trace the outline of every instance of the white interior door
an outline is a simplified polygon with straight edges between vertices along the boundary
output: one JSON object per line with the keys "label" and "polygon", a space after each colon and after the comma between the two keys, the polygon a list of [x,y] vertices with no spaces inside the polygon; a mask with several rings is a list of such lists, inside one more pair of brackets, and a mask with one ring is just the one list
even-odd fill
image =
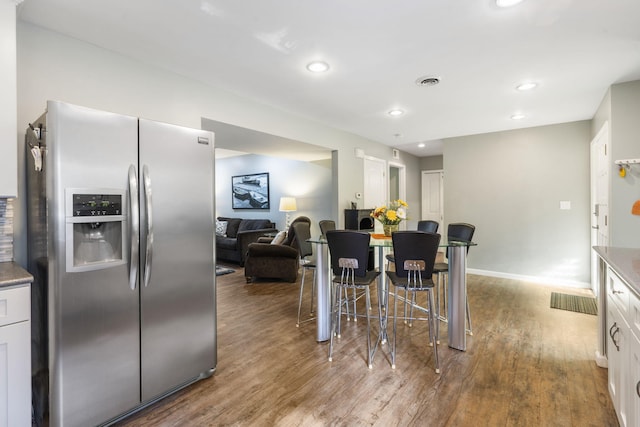
{"label": "white interior door", "polygon": [[444,219],[443,200],[443,177],[444,173],[441,169],[440,171],[422,171],[421,178],[421,197],[422,205],[421,220],[431,220],[439,222],[441,229],[443,226]]}
{"label": "white interior door", "polygon": [[[607,246],[609,241],[608,201],[609,199],[609,168],[610,162],[609,135],[608,122],[606,122],[591,143],[591,246]],[[597,255],[591,250],[591,284],[593,292],[598,296]]]}
{"label": "white interior door", "polygon": [[[367,156],[364,160],[364,183],[363,206],[358,208],[371,209],[383,205],[387,203],[387,192],[388,184],[386,181],[386,163],[384,160]],[[382,226],[375,220],[376,233],[382,232]]]}

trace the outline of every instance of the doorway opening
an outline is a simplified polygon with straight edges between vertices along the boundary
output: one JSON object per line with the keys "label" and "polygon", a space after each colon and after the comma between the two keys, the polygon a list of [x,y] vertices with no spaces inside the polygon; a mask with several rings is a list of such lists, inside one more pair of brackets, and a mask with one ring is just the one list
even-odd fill
{"label": "doorway opening", "polygon": [[406,201],[406,166],[398,163],[389,162],[388,169],[388,182],[387,180],[388,187],[389,201],[400,199]]}

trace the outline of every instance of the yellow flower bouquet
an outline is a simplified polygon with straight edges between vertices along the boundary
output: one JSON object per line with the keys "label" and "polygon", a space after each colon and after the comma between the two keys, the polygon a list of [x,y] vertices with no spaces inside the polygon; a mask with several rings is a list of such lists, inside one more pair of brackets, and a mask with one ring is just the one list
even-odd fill
{"label": "yellow flower bouquet", "polygon": [[407,214],[408,204],[404,201],[400,199],[390,202],[388,206],[384,205],[376,208],[371,212],[370,216],[379,221],[383,225],[385,234],[389,236],[392,231],[396,231],[398,226],[402,221],[407,219]]}

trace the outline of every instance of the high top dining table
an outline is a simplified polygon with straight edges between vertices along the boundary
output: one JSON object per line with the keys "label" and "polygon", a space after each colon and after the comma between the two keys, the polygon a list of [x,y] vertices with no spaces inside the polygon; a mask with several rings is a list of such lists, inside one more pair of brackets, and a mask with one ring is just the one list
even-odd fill
{"label": "high top dining table", "polygon": [[[467,247],[477,245],[472,242],[448,241],[441,241],[440,248],[445,248],[448,252],[449,275],[448,284],[448,346],[461,351],[466,351],[466,335],[465,322],[467,289],[466,282],[466,261]],[[316,299],[317,303],[316,320],[316,341],[321,342],[329,340],[331,331],[331,281],[332,275],[327,240],[323,237],[309,239],[308,241],[315,245],[316,259]],[[378,249],[378,268],[382,273],[379,277],[379,288],[378,295],[388,295],[387,289],[388,285],[384,267],[385,251],[393,248],[392,241],[389,237],[382,238],[378,235],[372,234],[370,246]],[[381,322],[381,328],[385,329],[387,324]],[[386,335],[386,329],[380,332]]]}

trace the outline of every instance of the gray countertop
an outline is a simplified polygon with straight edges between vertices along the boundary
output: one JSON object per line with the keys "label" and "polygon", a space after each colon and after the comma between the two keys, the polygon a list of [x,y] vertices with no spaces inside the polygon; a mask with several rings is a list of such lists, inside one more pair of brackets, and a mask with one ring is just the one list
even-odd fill
{"label": "gray countertop", "polygon": [[33,276],[17,264],[14,262],[0,262],[0,288],[17,285],[29,283],[33,281]]}
{"label": "gray countertop", "polygon": [[599,256],[610,266],[614,269],[619,276],[640,296],[640,248],[625,248],[602,246],[595,246],[594,249]]}

